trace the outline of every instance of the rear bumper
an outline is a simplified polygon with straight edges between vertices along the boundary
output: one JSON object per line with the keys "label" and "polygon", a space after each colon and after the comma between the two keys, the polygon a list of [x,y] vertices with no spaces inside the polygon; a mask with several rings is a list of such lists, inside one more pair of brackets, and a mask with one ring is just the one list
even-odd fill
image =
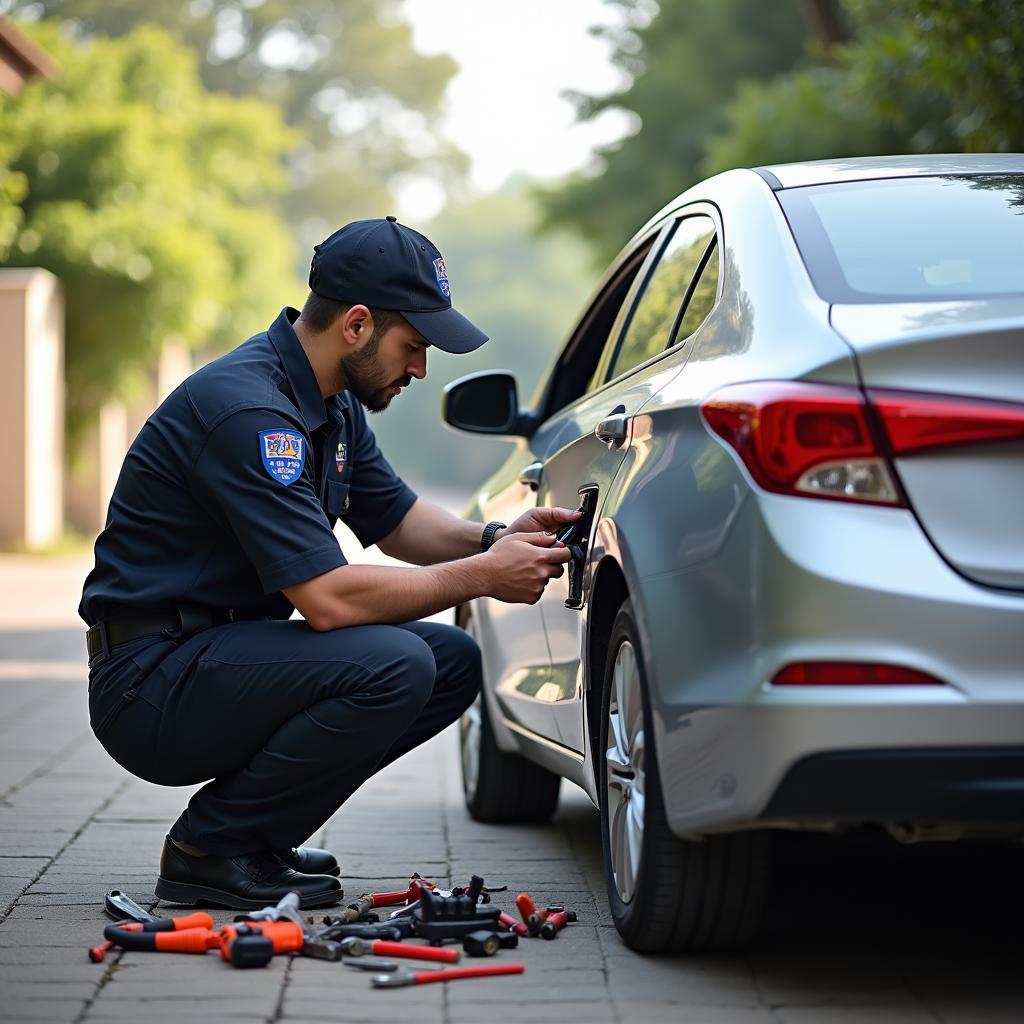
{"label": "rear bumper", "polygon": [[875,749],[824,753],[805,757],[788,770],[762,814],[762,819],[810,821],[816,819],[847,822],[1024,823],[1024,747],[993,748]]}

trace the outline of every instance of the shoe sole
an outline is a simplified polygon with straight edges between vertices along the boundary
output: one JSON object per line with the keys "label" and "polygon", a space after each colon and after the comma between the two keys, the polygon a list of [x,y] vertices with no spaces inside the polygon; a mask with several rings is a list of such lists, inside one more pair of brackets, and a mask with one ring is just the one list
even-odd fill
{"label": "shoe sole", "polygon": [[[157,898],[164,902],[184,906],[214,905],[234,909],[251,910],[264,908],[267,904],[266,900],[252,900],[230,892],[196,884],[171,881],[159,876],[154,890]],[[304,894],[301,898],[301,909],[310,909],[336,905],[341,902],[344,896],[344,890],[340,890],[319,894]]]}

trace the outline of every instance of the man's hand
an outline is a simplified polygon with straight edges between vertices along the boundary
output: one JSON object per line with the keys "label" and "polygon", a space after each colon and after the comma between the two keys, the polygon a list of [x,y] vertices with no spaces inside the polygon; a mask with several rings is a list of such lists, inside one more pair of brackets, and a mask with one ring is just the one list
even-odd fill
{"label": "man's hand", "polygon": [[520,516],[504,530],[499,530],[497,536],[499,540],[514,535],[520,535],[538,533],[556,533],[562,526],[576,521],[580,516],[579,510],[556,507],[538,507],[529,510]]}
{"label": "man's hand", "polygon": [[[491,582],[489,596],[510,603],[534,604],[538,601],[550,579],[561,577],[564,572],[563,565],[571,559],[570,551],[561,543],[556,546],[554,536],[543,529],[509,535],[496,541],[488,552],[477,557],[488,560]],[[538,509],[537,512],[566,512],[559,509]],[[559,522],[572,522],[571,518]]]}

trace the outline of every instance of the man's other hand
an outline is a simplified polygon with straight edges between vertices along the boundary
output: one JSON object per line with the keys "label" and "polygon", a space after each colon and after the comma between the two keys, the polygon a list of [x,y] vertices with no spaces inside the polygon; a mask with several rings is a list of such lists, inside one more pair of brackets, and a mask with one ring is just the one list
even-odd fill
{"label": "man's other hand", "polygon": [[577,521],[581,514],[578,509],[568,509],[557,507],[538,507],[529,510],[521,515],[504,530],[498,531],[498,539],[518,534],[545,533],[556,533],[561,526]]}
{"label": "man's other hand", "polygon": [[[564,564],[572,557],[565,545],[557,544],[553,535],[545,531],[535,531],[508,535],[495,542],[487,553],[479,557],[487,559],[490,565],[490,596],[509,603],[533,604],[538,601],[550,579],[561,577],[564,572]],[[536,510],[561,512],[566,510]]]}

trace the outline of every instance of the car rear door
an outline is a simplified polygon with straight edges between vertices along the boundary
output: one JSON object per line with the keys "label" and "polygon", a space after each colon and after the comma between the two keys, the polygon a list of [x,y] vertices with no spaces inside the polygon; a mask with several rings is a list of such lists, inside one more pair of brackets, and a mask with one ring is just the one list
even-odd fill
{"label": "car rear door", "polygon": [[[676,374],[687,357],[686,343],[691,317],[685,314],[688,300],[699,306],[713,304],[718,291],[716,242],[717,224],[710,207],[693,206],[664,225],[617,324],[609,337],[589,391],[549,421],[550,441],[546,449],[539,495],[542,505],[576,507],[580,486],[597,486],[596,510],[598,518],[604,495],[628,450],[632,417]],[[584,748],[584,726],[581,708],[583,685],[581,666],[582,628],[579,610],[566,608],[569,588],[568,575],[550,584],[540,602],[552,661],[551,675],[547,683],[553,736],[562,744],[581,753]]]}

